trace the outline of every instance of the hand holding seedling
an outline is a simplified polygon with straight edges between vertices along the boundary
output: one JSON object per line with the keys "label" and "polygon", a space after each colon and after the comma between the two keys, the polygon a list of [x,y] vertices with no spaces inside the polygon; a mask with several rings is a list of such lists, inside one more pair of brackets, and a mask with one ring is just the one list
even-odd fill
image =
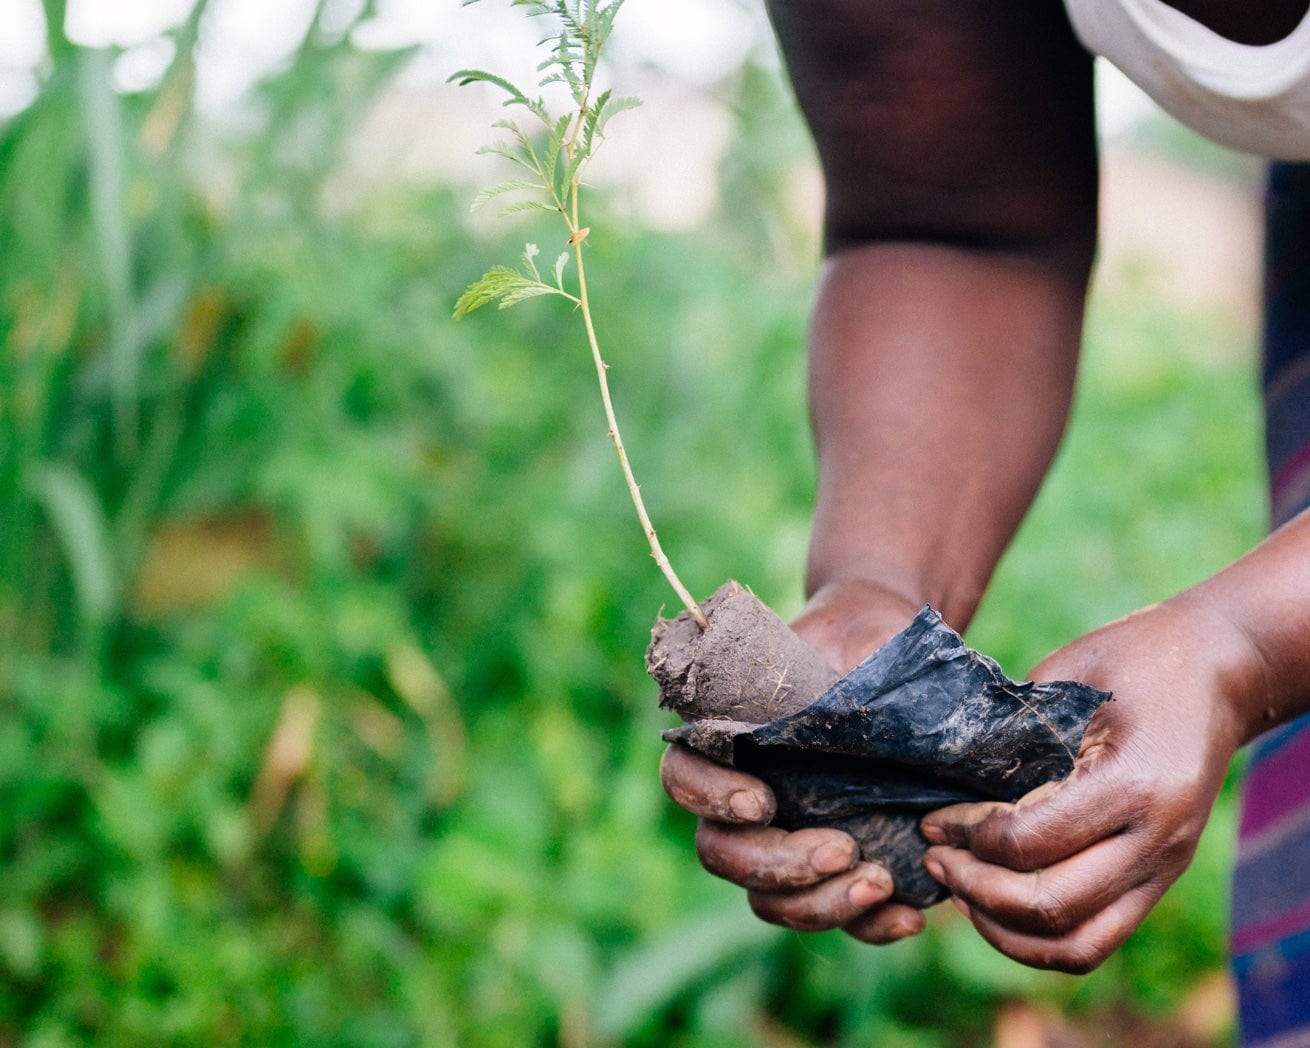
{"label": "hand holding seedling", "polygon": [[1227,569],[1170,599],[1101,628],[1058,651],[1033,670],[1035,676],[1072,674],[1117,694],[1093,719],[1075,773],[1062,783],[1036,791],[1015,805],[971,805],[942,810],[924,820],[925,833],[945,846],[929,849],[929,868],[957,897],[981,934],[1005,954],[1033,966],[1081,973],[1097,966],[1121,944],[1189,863],[1235,750],[1273,726],[1310,711],[1310,653],[1303,639],[1310,634],[1310,517],[1303,512]]}
{"label": "hand holding seedling", "polygon": [[1080,973],[1096,968],[1127,938],[1190,861],[1243,731],[1234,701],[1250,685],[1251,645],[1239,628],[1193,593],[1161,604],[1100,629],[1047,658],[1033,671],[1036,676],[1073,674],[1117,693],[1092,722],[1075,773],[1063,782],[1039,789],[1014,805],[963,805],[934,813],[924,820],[925,835],[940,845],[928,851],[929,871],[949,888],[982,936],[1007,955],[1035,967]]}
{"label": "hand holding seedling", "polygon": [[[846,833],[832,829],[805,829],[789,832],[768,825],[776,810],[773,795],[765,783],[740,771],[722,766],[682,746],[672,745],[661,763],[661,780],[673,800],[699,817],[695,846],[707,870],[746,889],[752,910],[762,919],[794,929],[812,931],[841,928],[854,937],[873,944],[887,943],[921,931],[925,923],[920,909],[888,901],[894,886],[883,866],[862,860],[858,844]],[[895,595],[860,585],[834,585],[817,592],[791,628],[844,672],[902,628],[918,609]]]}
{"label": "hand holding seedling", "polygon": [[[808,583],[818,601],[835,586],[934,603],[955,626],[967,624],[998,561],[1042,479],[1067,417],[1096,222],[1090,64],[1055,4],[959,5],[944,1],[881,5],[773,0],[771,12],[826,172],[828,259],[811,333],[811,383],[820,477]],[[1310,519],[1301,516],[1231,568],[1178,597],[1074,642],[1036,667],[1034,678],[1069,677],[1118,693],[1094,718],[1071,777],[1010,804],[963,805],[925,817],[929,871],[952,891],[986,940],[1024,964],[1082,972],[1098,965],[1125,939],[1189,861],[1235,746],[1310,707]],[[749,887],[804,861],[783,839],[722,828],[700,835],[704,864]],[[757,909],[771,921],[851,929],[852,906],[822,878],[811,859],[803,889]],[[665,784],[673,796],[698,795],[706,818],[748,782],[720,777],[703,765],[671,758]],[[829,624],[826,639],[810,638],[848,664],[876,637]],[[951,76],[917,77],[924,68],[953,71]]]}
{"label": "hand holding seedling", "polygon": [[[875,942],[917,929],[921,920],[901,907],[874,908],[891,896],[898,904],[925,907],[944,895],[921,864],[926,842],[917,829],[917,813],[959,800],[1019,797],[1030,780],[1023,755],[1033,749],[1032,782],[1067,774],[1087,717],[1104,696],[1086,689],[1066,708],[1055,689],[1030,693],[1037,704],[1053,701],[1065,711],[1050,721],[1024,699],[1029,687],[1005,681],[996,666],[970,651],[931,608],[916,613],[917,593],[900,578],[865,572],[839,548],[854,538],[862,555],[870,552],[868,537],[847,532],[860,519],[845,509],[825,520],[824,497],[844,484],[821,483],[815,551],[831,543],[843,564],[825,580],[820,559],[811,562],[811,578],[820,578],[809,609],[793,632],[741,585],[728,582],[700,605],[693,601],[660,548],[618,432],[589,303],[584,263],[586,235],[580,209],[582,173],[603,137],[604,119],[621,104],[595,86],[599,55],[621,3],[515,0],[535,16],[552,16],[557,27],[539,86],[564,85],[572,107],[561,116],[496,74],[467,69],[453,78],[491,83],[507,94],[506,106],[524,110],[537,125],[535,136],[512,121],[500,122],[511,141],[490,149],[534,176],[502,183],[479,195],[478,204],[512,191],[533,194],[506,210],[544,210],[562,218],[578,271],[576,295],[563,282],[568,253],[560,254],[549,282],[536,265],[537,249],[529,244],[520,268],[495,267],[469,288],[456,305],[457,317],[497,299],[502,307],[536,296],[563,296],[581,313],[613,444],[652,554],[686,607],[678,617],[656,623],[646,665],[661,687],[661,702],[689,722],[673,736],[724,764],[742,763],[772,787],[754,784],[738,798],[737,817],[764,823],[777,802],[776,825],[727,835],[710,820],[701,828],[700,849],[707,866],[751,887],[756,910],[768,918],[808,927],[845,926]],[[665,767],[671,793],[695,807],[695,797],[711,798],[725,781],[679,751]],[[896,643],[840,681],[838,667],[848,668],[897,630]],[[839,869],[847,873],[806,899],[795,890]],[[980,733],[1004,724],[1000,748]],[[850,495],[878,474],[863,468]],[[916,464],[906,452],[893,465],[897,471]],[[839,919],[824,913],[833,901],[845,907]],[[970,681],[990,682],[974,695]],[[816,397],[816,420],[825,407]]]}

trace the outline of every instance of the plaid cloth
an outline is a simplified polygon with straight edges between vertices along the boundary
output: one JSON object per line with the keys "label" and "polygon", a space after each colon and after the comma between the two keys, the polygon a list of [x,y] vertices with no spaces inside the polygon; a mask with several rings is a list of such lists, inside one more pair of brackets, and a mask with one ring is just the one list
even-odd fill
{"label": "plaid cloth", "polygon": [[[1263,736],[1252,746],[1244,787],[1238,858],[1233,881],[1231,932],[1232,961],[1239,993],[1241,1041],[1244,1048],[1310,1048],[1310,714]],[[1310,164],[1272,164],[1267,201],[1264,360],[1266,438],[1272,524],[1276,527],[1310,505]]]}

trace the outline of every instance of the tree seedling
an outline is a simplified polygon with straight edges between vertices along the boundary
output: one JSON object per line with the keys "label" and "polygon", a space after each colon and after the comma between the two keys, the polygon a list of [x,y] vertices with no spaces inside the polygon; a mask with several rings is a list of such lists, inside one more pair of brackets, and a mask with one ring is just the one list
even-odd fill
{"label": "tree seedling", "polygon": [[[704,628],[706,617],[676,573],[662,547],[629,462],[610,396],[607,364],[602,356],[591,310],[585,267],[586,241],[591,229],[582,220],[583,177],[604,139],[607,123],[616,114],[641,104],[638,98],[616,96],[608,89],[598,90],[596,81],[600,56],[624,0],[512,0],[513,6],[526,8],[531,17],[554,18],[557,29],[542,42],[548,54],[539,66],[538,92],[563,84],[571,104],[556,114],[548,105],[543,94],[531,95],[505,78],[483,70],[463,69],[450,77],[463,85],[479,81],[493,85],[506,93],[505,107],[525,113],[528,127],[509,117],[494,124],[509,135],[505,140],[481,150],[507,159],[530,176],[503,181],[482,191],[474,200],[474,209],[512,193],[520,198],[501,207],[502,215],[533,211],[555,212],[567,231],[566,250],[557,256],[547,281],[538,266],[539,247],[527,243],[518,268],[494,266],[468,288],[454,306],[456,319],[494,300],[502,309],[538,296],[559,296],[574,304],[581,317],[598,382],[608,428],[631,499],[655,561],[692,618]],[[571,252],[576,264],[576,293],[565,287],[565,273]]]}

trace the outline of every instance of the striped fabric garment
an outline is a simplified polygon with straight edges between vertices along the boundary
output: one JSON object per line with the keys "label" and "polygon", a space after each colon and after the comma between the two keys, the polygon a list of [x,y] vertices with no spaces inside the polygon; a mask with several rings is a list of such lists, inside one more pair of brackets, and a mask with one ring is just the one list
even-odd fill
{"label": "striped fabric garment", "polygon": [[[1310,1048],[1310,714],[1265,735],[1252,746],[1244,787],[1238,858],[1233,884],[1231,947],[1240,1003],[1241,1044],[1246,1048]],[[1264,375],[1272,524],[1276,526],[1310,506],[1310,164],[1275,164],[1270,169],[1266,251],[1266,315]]]}

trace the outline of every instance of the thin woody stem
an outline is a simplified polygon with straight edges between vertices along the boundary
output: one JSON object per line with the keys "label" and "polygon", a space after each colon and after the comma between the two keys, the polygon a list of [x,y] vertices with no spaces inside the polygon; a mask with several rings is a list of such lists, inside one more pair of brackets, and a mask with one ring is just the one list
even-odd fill
{"label": "thin woody stem", "polygon": [[608,366],[602,358],[590,312],[583,256],[583,240],[585,235],[578,225],[578,187],[576,182],[572,188],[573,213],[570,239],[575,253],[579,291],[578,298],[596,370],[608,426],[608,434],[615,448],[630,495],[651,550],[651,554],[663,574],[695,621],[704,629],[708,624],[706,618],[696,602],[675,572],[659,541],[633,473],[622,441],[612,403],[607,376]]}

